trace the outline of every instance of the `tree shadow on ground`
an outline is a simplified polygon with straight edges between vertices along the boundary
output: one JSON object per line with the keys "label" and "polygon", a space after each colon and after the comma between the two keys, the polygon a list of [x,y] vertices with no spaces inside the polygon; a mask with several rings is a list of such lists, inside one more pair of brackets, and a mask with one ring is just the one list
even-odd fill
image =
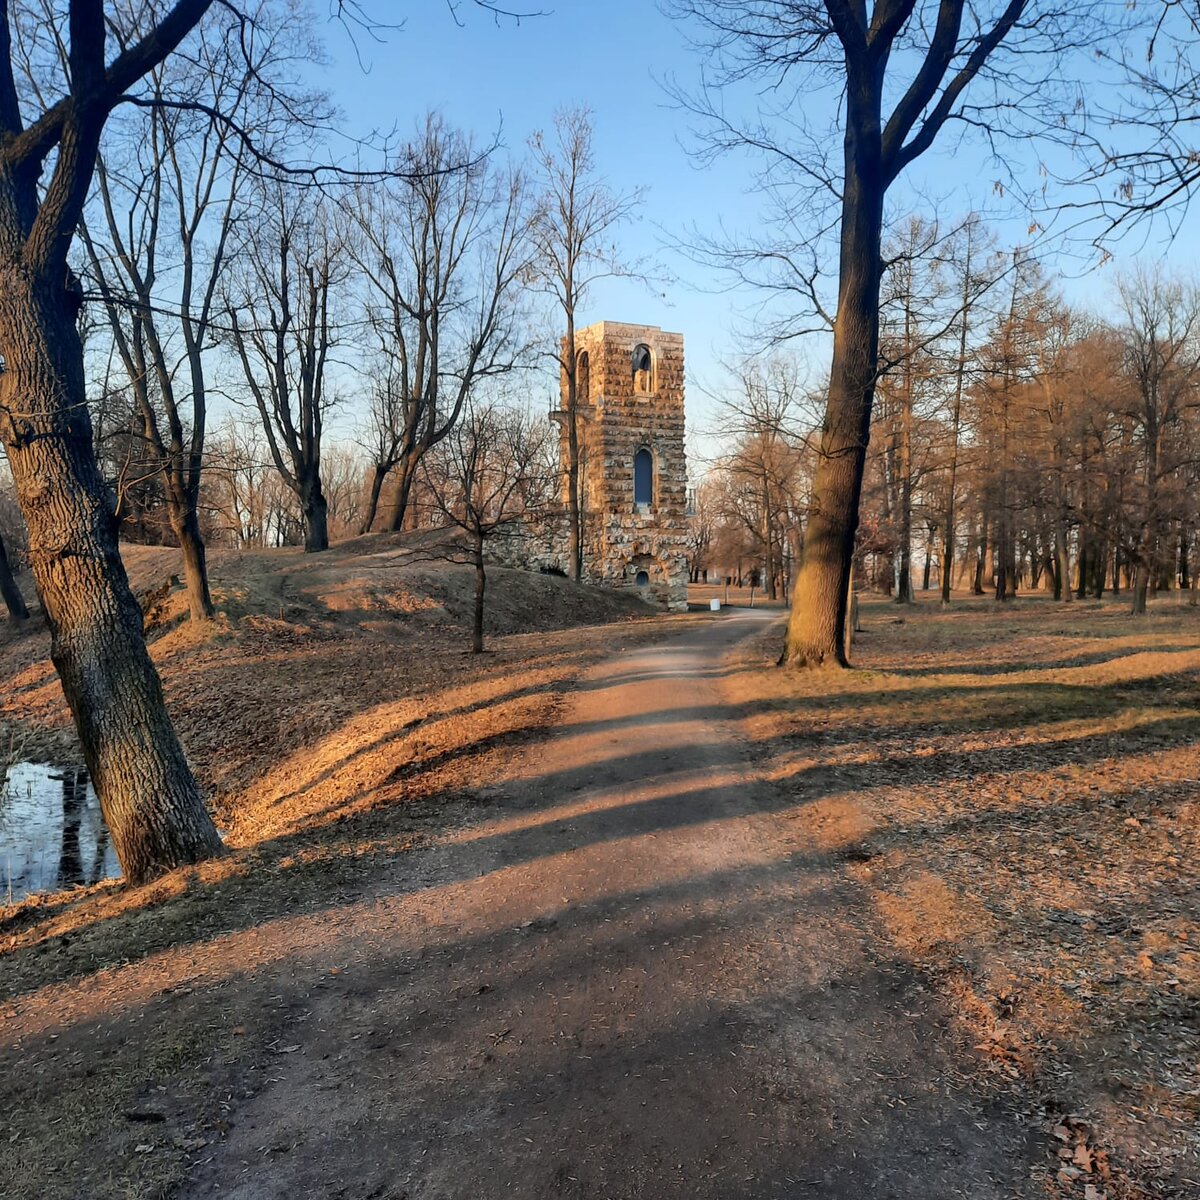
{"label": "tree shadow on ground", "polygon": [[[122,1113],[144,1106],[164,1115],[149,1137],[168,1156],[174,1139],[230,1139],[227,1157],[244,1160],[243,1194],[265,1197],[330,1190],[350,1180],[366,1195],[373,1180],[452,1187],[454,1194],[721,1196],[762,1196],[767,1180],[787,1179],[825,1197],[1005,1196],[1016,1193],[1042,1149],[1013,1115],[1007,1084],[962,1076],[935,1046],[953,1047],[950,1013],[934,1002],[907,961],[869,951],[861,905],[838,873],[803,871],[796,856],[573,904],[547,929],[514,928],[478,909],[467,933],[443,925],[418,941],[379,940],[401,898],[355,907],[331,946],[302,918],[286,917],[237,937],[224,957],[230,972],[131,997],[118,1011],[69,1013],[8,1055],[3,1101],[22,1135],[70,1110],[69,1081],[88,1062],[91,1086],[117,1103],[102,1117],[59,1127],[55,1162],[75,1169],[42,1175],[46,1196],[103,1193],[97,1177],[111,1166],[136,1181],[140,1164],[113,1152],[144,1131]],[[609,987],[581,1039],[561,1032],[554,1015],[579,992],[597,960],[610,964]],[[279,1090],[269,1129],[241,1127],[240,1111],[256,1092]],[[646,948],[662,957],[667,985],[654,992],[635,965]],[[217,1114],[208,1099],[234,1077],[243,1082]],[[689,972],[690,960],[726,965],[716,977]],[[207,1167],[192,1167],[195,1193],[212,1190]],[[19,1139],[15,1170],[33,1172]],[[180,1039],[187,1028],[210,1031],[200,1040]],[[796,912],[810,914],[797,936]]]}

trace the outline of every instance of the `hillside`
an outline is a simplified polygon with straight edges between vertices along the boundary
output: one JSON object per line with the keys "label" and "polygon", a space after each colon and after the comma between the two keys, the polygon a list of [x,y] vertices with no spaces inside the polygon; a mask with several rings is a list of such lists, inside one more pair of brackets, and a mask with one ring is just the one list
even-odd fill
{"label": "hillside", "polygon": [[[132,585],[147,607],[148,642],[164,681],[168,703],[202,783],[230,837],[252,839],[304,820],[305,803],[325,808],[356,799],[375,782],[361,745],[384,748],[393,732],[404,745],[397,752],[407,763],[418,753],[410,727],[420,719],[422,753],[442,753],[462,739],[486,743],[535,719],[535,697],[613,635],[607,625],[655,626],[661,617],[636,597],[573,584],[558,576],[489,567],[487,618],[489,654],[468,655],[473,576],[469,568],[414,557],[411,536],[383,535],[353,540],[317,557],[292,550],[212,553],[210,569],[219,618],[204,629],[190,625],[173,549],[131,546],[123,550]],[[41,627],[19,631],[0,621],[0,721],[24,758],[69,763],[78,755],[66,707],[48,655],[49,637]],[[441,697],[466,686],[472,691],[448,706],[473,722],[469,731],[429,717]],[[502,693],[507,699],[483,713],[477,708]]]}

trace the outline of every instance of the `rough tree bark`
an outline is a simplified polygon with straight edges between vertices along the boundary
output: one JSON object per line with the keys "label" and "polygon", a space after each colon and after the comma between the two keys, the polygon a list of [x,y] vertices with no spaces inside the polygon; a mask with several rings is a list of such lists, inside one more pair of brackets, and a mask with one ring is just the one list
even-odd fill
{"label": "rough tree bark", "polygon": [[55,279],[4,261],[0,266],[0,339],[6,367],[0,378],[0,425],[29,534],[30,563],[52,634],[52,653],[123,872],[132,883],[140,883],[167,869],[218,854],[222,846],[165,709],[160,681],[145,647],[140,608],[131,590],[118,551],[116,529],[108,493],[94,458],[84,382],[83,357],[64,265]]}
{"label": "rough tree bark", "polygon": [[[222,847],[165,708],[160,682],[145,645],[140,611],[120,560],[110,497],[95,461],[86,395],[82,346],[76,326],[80,297],[66,260],[95,165],[101,131],[117,99],[173,50],[202,17],[212,0],[180,0],[146,33],[105,66],[105,11],[99,0],[72,0],[68,12],[68,94],[26,127],[22,119],[13,72],[7,11],[0,22],[0,355],[0,431],[29,533],[29,561],[51,632],[51,651],[121,865],[130,881],[138,884],[165,870],[219,853]],[[49,157],[54,167],[43,189],[38,185]]]}
{"label": "rough tree bark", "polygon": [[877,369],[883,204],[886,185],[882,157],[880,110],[885,60],[872,55],[847,81],[839,288],[832,368],[818,464],[812,492],[813,504],[805,534],[805,550],[795,588],[782,661],[795,666],[846,666],[845,633],[850,577]]}

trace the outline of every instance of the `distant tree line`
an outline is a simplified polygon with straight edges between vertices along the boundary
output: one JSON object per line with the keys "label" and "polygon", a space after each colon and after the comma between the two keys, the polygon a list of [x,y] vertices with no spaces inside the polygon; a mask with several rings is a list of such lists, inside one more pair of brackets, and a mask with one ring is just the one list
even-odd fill
{"label": "distant tree line", "polygon": [[[910,602],[916,590],[938,590],[947,603],[953,586],[1006,601],[1026,590],[1042,590],[1062,600],[1125,594],[1138,614],[1153,594],[1184,588],[1195,601],[1200,557],[1200,288],[1189,279],[1146,269],[1114,280],[1110,319],[1066,305],[1028,252],[1002,252],[974,217],[943,235],[934,224],[913,219],[889,241],[881,307],[881,356],[886,364],[877,385],[855,551],[859,584]],[[722,393],[720,427],[728,446],[698,489],[693,520],[693,575],[708,569],[742,576],[754,568],[772,594],[785,594],[803,547],[813,483],[821,390],[801,386],[794,361],[777,356],[743,365]]]}

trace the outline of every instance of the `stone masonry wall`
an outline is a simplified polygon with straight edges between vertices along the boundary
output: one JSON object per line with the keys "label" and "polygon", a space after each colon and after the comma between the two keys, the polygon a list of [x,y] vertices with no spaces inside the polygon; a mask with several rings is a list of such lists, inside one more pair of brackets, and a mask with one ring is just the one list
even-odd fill
{"label": "stone masonry wall", "polygon": [[[588,356],[589,397],[580,422],[584,504],[584,562],[586,578],[609,587],[637,589],[638,573],[646,572],[648,595],[671,610],[687,609],[687,484],[684,433],[684,357],[682,336],[651,326],[602,322],[578,331],[577,351]],[[634,501],[634,457],[641,448],[650,450],[654,462],[651,504],[640,507]],[[653,361],[649,377],[634,381],[633,354],[638,345],[648,346]]]}

